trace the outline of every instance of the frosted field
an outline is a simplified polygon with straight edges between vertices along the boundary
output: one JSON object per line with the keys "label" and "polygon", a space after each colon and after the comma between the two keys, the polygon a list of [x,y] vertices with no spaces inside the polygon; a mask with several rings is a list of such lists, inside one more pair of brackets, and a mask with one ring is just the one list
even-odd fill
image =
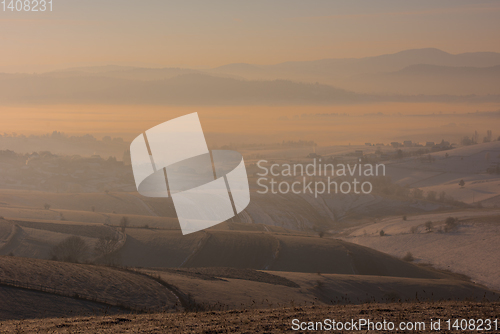
{"label": "frosted field", "polygon": [[[437,268],[451,271],[469,276],[473,281],[497,290],[500,288],[500,210],[484,210],[478,211],[467,211],[409,216],[405,222],[401,216],[383,219],[379,222],[354,229],[344,239],[350,242],[365,246],[402,258],[408,252],[412,253],[417,263],[427,263]],[[459,218],[458,228],[450,232],[437,232],[444,227],[444,220],[450,216]],[[427,231],[424,224],[428,221],[433,221],[433,232]],[[387,234],[382,237],[378,233],[382,229]],[[411,232],[412,227],[416,228],[415,234]]]}
{"label": "frosted field", "polygon": [[[500,174],[487,174],[487,169],[500,163],[500,141],[461,147],[452,150],[437,152],[429,155],[434,158],[434,162],[428,162],[418,157],[407,158],[401,161],[388,164],[387,169],[387,175],[395,182],[424,190],[424,192],[433,191],[439,192],[444,191],[455,199],[467,203],[484,201],[483,205],[493,207],[500,203],[500,199],[495,199],[500,193]],[[463,188],[458,185],[462,178],[466,184]],[[424,154],[423,158],[428,157]]]}

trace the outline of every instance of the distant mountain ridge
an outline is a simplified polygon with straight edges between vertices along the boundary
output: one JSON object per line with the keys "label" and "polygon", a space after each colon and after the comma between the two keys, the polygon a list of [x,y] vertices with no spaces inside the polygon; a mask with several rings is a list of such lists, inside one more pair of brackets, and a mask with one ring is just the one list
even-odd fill
{"label": "distant mountain ridge", "polygon": [[0,101],[11,103],[21,102],[28,103],[127,103],[181,105],[220,105],[243,104],[312,104],[355,103],[373,100],[372,97],[343,90],[326,85],[320,85],[297,83],[285,80],[261,81],[250,81],[219,77],[196,73],[189,73],[162,80],[131,80],[97,76],[64,77],[41,75],[0,75]]}
{"label": "distant mountain ridge", "polygon": [[313,61],[289,62],[272,65],[230,64],[212,69],[203,70],[180,68],[149,68],[118,66],[114,65],[75,68],[38,74],[0,74],[0,103],[124,103],[190,105],[265,104],[329,104],[364,103],[378,101],[431,101],[452,102],[482,100],[490,102],[499,100],[500,88],[500,54],[488,52],[468,53],[453,55],[437,49],[428,48],[404,51],[392,54],[356,59],[326,59]]}
{"label": "distant mountain ridge", "polygon": [[[457,95],[464,94],[500,94],[500,86],[492,87],[486,92],[481,92],[478,87],[484,88],[485,84],[480,84],[481,78],[477,79],[473,82],[464,83],[460,89],[456,91],[451,87],[441,87],[430,92],[426,83],[405,89],[404,84],[396,81],[388,82],[386,87],[384,82],[365,82],[364,78],[369,76],[383,73],[394,72],[416,65],[428,65],[452,67],[467,67],[486,68],[500,65],[500,53],[486,52],[463,53],[455,55],[433,48],[400,51],[398,53],[362,58],[326,59],[313,61],[287,62],[271,65],[260,66],[245,64],[231,64],[213,69],[212,72],[235,75],[249,79],[265,79],[270,80],[278,78],[306,82],[317,82],[328,84],[362,93],[430,94],[434,95],[445,94]],[[442,73],[441,81],[470,80],[470,78],[447,78],[448,73]]]}
{"label": "distant mountain ridge", "polygon": [[369,92],[373,94],[395,93],[400,94],[415,94],[415,93],[432,95],[435,94],[448,94],[461,95],[474,94],[478,95],[493,94],[498,94],[500,86],[500,65],[488,67],[458,67],[421,64],[409,66],[397,71],[362,75],[345,80],[342,86],[347,89],[356,89],[356,91]]}

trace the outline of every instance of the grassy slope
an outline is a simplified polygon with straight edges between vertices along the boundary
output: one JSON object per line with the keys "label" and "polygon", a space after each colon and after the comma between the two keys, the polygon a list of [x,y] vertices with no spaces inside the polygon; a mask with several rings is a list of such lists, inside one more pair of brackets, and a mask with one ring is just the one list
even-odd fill
{"label": "grassy slope", "polygon": [[[13,321],[0,323],[0,331],[14,331],[19,330],[27,332],[48,333],[86,332],[99,333],[213,333],[275,333],[292,332],[292,319],[298,319],[302,321],[321,321],[325,319],[335,319],[339,321],[346,322],[352,319],[369,318],[376,322],[385,320],[399,323],[399,321],[426,322],[426,330],[429,331],[429,320],[439,318],[443,321],[449,318],[485,319],[498,317],[499,303],[445,302],[431,303],[386,304],[382,306],[376,303],[364,305],[342,306],[321,306],[280,308],[265,310],[250,310],[200,313],[158,314],[96,317],[61,319],[31,320],[21,322]],[[456,330],[448,333],[461,333]],[[356,333],[367,333],[365,330]]]}
{"label": "grassy slope", "polygon": [[15,281],[22,284],[27,283],[35,287],[39,285],[58,289],[71,296],[77,294],[84,296],[92,296],[116,305],[121,304],[136,308],[161,309],[173,309],[177,301],[176,297],[164,287],[155,281],[145,276],[105,267],[40,260],[0,256],[0,281]]}
{"label": "grassy slope", "polygon": [[124,314],[124,310],[97,303],[45,293],[16,288],[5,286],[0,286],[0,300],[3,300],[0,304],[0,321],[18,319],[67,317],[118,314]]}
{"label": "grassy slope", "polygon": [[[12,254],[16,256],[43,259],[49,259],[52,257],[51,250],[57,244],[70,236],[70,234],[61,233],[24,227],[19,227],[18,231],[12,240],[0,251],[0,255],[7,255]],[[82,238],[92,250],[97,239],[88,237],[82,237]]]}
{"label": "grassy slope", "polygon": [[[486,285],[491,288],[500,290],[500,245],[499,241],[500,229],[500,215],[498,210],[483,210],[479,211],[469,211],[411,216],[404,221],[399,217],[388,218],[376,223],[354,229],[345,240],[362,245],[402,258],[407,252],[411,252],[418,262],[429,263],[438,268],[449,270],[469,276],[476,282]],[[455,230],[448,233],[437,233],[438,228],[444,228],[444,220],[449,216],[458,217],[460,226]],[[427,232],[424,225],[428,220],[433,222],[433,232]],[[389,235],[380,237],[376,232],[382,229]],[[416,233],[412,234],[409,229],[416,228]]]}
{"label": "grassy slope", "polygon": [[[141,267],[227,267],[275,270],[279,271],[373,275],[424,278],[439,278],[443,275],[413,265],[379,252],[343,241],[300,234],[291,234],[289,230],[281,233],[262,231],[244,231],[245,225],[232,223],[227,225],[236,230],[230,231],[210,230],[183,236],[179,230],[164,230],[137,228],[127,228],[127,241],[121,251],[122,264],[126,266]],[[1,253],[5,255],[12,252],[16,255],[46,259],[50,257],[50,248],[68,236],[73,234],[86,238],[91,248],[97,237],[115,232],[112,228],[98,224],[86,224],[56,221],[12,221],[21,226],[21,233]],[[262,225],[248,225],[255,229]]]}
{"label": "grassy slope", "polygon": [[6,219],[0,219],[0,252],[5,248],[15,235],[16,230],[17,230],[13,223],[5,220]]}
{"label": "grassy slope", "polygon": [[71,224],[76,222],[80,224],[106,224],[118,226],[122,217],[127,217],[129,222],[129,226],[142,227],[146,225],[152,228],[173,229],[180,229],[178,221],[176,218],[137,215],[131,214],[99,212],[70,210],[62,209],[55,209],[45,210],[40,208],[22,207],[0,207],[0,215],[11,221],[21,220],[32,221],[63,222],[66,224]]}
{"label": "grassy slope", "polygon": [[78,211],[90,211],[93,205],[98,212],[106,212],[111,213],[114,211],[124,214],[151,215],[150,211],[138,197],[127,193],[112,193],[108,194],[102,193],[52,193],[35,191],[11,190],[3,189],[0,192],[0,205],[3,207],[25,207],[38,208],[42,209],[46,203],[51,205],[51,209],[60,209]]}
{"label": "grassy slope", "polygon": [[187,259],[206,236],[204,232],[195,233],[183,237],[180,231],[151,230],[145,229],[127,229],[127,240],[121,251],[123,265],[134,267],[179,267]]}
{"label": "grassy slope", "polygon": [[315,237],[301,236],[262,232],[209,231],[183,236],[178,232],[134,229],[130,229],[126,244],[123,249],[123,264],[129,266],[152,267],[190,267],[227,267],[261,269],[296,272],[378,275],[423,278],[440,278],[444,275],[401,261],[385,254],[339,240]]}
{"label": "grassy slope", "polygon": [[9,237],[12,232],[12,223],[3,219],[1,219],[0,222],[0,243],[4,241],[9,238]]}
{"label": "grassy slope", "polygon": [[185,294],[191,296],[201,308],[219,310],[264,308],[282,306],[295,306],[343,304],[355,304],[369,302],[385,302],[397,300],[403,301],[460,299],[481,300],[485,297],[493,301],[499,300],[500,295],[483,288],[464,281],[449,279],[422,279],[353,275],[298,273],[265,271],[266,274],[280,278],[298,285],[284,284],[276,279],[272,280],[268,278],[256,279],[248,270],[243,270],[238,278],[233,273],[232,278],[227,278],[224,274],[225,268],[220,268],[222,275],[218,275],[216,270],[212,269],[210,275],[193,276],[195,270],[191,270],[188,275],[182,272],[162,271],[143,269],[142,271],[152,275],[158,275],[164,281],[174,286]]}

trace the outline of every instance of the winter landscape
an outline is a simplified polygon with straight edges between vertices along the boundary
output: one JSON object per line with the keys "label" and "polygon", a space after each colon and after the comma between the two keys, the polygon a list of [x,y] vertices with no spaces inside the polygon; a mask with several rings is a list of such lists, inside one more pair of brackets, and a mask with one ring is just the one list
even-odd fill
{"label": "winter landscape", "polygon": [[[490,1],[352,1],[154,2],[120,1],[119,9],[112,1],[59,2],[37,1],[44,11],[32,11],[30,1],[5,1],[0,6],[0,167],[0,333],[220,333],[347,332],[366,333],[499,332],[500,284],[500,63],[498,3]],[[173,198],[188,191],[173,187],[171,171],[194,183],[200,178],[221,183],[232,219],[216,205],[206,205],[212,215],[209,228],[181,229],[185,216],[202,212],[201,204],[186,210]],[[210,166],[208,173],[200,172],[203,163],[189,165],[184,158],[162,166],[158,157],[188,154],[194,140],[185,133],[197,133]],[[240,153],[238,183],[216,166],[216,151]],[[159,125],[190,115],[200,121],[193,128],[172,127],[160,143],[151,139]],[[157,178],[152,181],[141,174],[145,165]],[[249,203],[238,202],[248,183]],[[357,326],[371,320],[372,326]]]}

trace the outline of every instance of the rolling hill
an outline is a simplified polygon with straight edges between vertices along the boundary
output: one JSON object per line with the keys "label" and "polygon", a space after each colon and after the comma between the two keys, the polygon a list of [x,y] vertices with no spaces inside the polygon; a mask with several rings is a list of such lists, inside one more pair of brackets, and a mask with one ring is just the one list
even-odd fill
{"label": "rolling hill", "polygon": [[0,304],[0,330],[4,333],[3,322],[9,320],[39,319],[46,318],[63,318],[79,316],[96,316],[125,314],[129,312],[119,307],[113,307],[109,305],[70,297],[66,297],[45,292],[0,285],[0,299],[3,301]]}
{"label": "rolling hill", "polygon": [[79,264],[6,256],[0,256],[0,284],[20,288],[36,291],[42,291],[60,296],[75,297],[89,301],[100,302],[114,306],[124,306],[131,309],[140,310],[150,310],[173,311],[179,303],[177,297],[159,283],[145,276],[107,267]]}
{"label": "rolling hill", "polygon": [[[0,295],[3,301],[0,311],[0,320],[73,315],[104,314],[106,306],[110,314],[123,314],[133,312],[168,312],[179,310],[192,311],[208,311],[266,309],[278,307],[305,307],[313,305],[325,305],[422,301],[463,300],[497,300],[500,295],[483,287],[478,286],[450,275],[440,274],[441,278],[412,278],[316,273],[306,273],[229,268],[180,268],[174,269],[162,268],[126,270],[117,268],[0,256]],[[22,300],[37,301],[21,307]],[[57,310],[56,305],[64,305],[65,309]],[[12,305],[8,309],[2,305]]]}
{"label": "rolling hill", "polygon": [[[492,142],[460,147],[450,150],[430,153],[431,160],[421,157],[406,158],[400,161],[395,161],[387,165],[387,171],[386,175],[399,184],[421,189],[426,192],[431,191],[438,193],[443,191],[454,199],[468,203],[484,202],[485,206],[493,207],[498,204],[500,192],[498,185],[499,175],[495,173],[488,173],[488,168],[493,167],[500,163],[500,140]],[[459,187],[459,183],[462,179],[466,182],[465,187]]]}
{"label": "rolling hill", "polygon": [[393,301],[400,301],[407,302],[419,300],[446,300],[450,298],[454,300],[480,300],[486,298],[493,301],[498,299],[500,295],[483,288],[475,286],[467,282],[450,279],[423,279],[314,273],[300,273],[290,272],[237,270],[226,268],[208,268],[209,270],[193,269],[189,271],[161,271],[141,270],[151,275],[154,275],[171,284],[184,293],[190,295],[192,299],[200,310],[220,310],[251,309],[319,305],[354,304],[376,302],[385,303]]}
{"label": "rolling hill", "polygon": [[[407,252],[411,252],[417,263],[427,263],[437,268],[448,270],[468,276],[475,282],[485,285],[496,290],[500,290],[500,261],[497,255],[500,251],[498,240],[500,230],[500,214],[498,210],[472,210],[407,216],[407,220],[403,220],[401,216],[397,217],[388,217],[377,222],[354,228],[345,235],[344,240],[375,249],[402,258]],[[447,217],[454,217],[458,219],[457,226],[446,233],[446,222]],[[380,237],[378,232],[383,229],[387,236]],[[424,225],[429,221],[433,224],[430,230]]]}
{"label": "rolling hill", "polygon": [[[410,263],[372,249],[342,240],[316,236],[272,226],[227,222],[210,230],[183,236],[179,230],[137,227],[127,227],[117,251],[121,265],[129,269],[44,260],[54,245],[72,235],[80,236],[91,248],[98,237],[119,233],[116,226],[95,222],[78,222],[50,220],[6,219],[0,220],[0,233],[3,243],[2,254],[10,253],[16,256],[0,256],[0,295],[12,308],[0,308],[0,319],[20,319],[36,317],[100,314],[108,307],[110,314],[128,313],[132,310],[146,311],[201,310],[234,310],[263,309],[287,306],[303,307],[317,305],[426,300],[495,300],[500,297],[497,293],[470,282],[461,276]],[[134,215],[138,224],[163,217]],[[28,298],[38,303],[23,309],[20,303]],[[55,303],[66,306],[65,310],[58,310]],[[78,211],[73,211],[81,217],[87,217]],[[384,226],[389,232],[394,233],[388,226]],[[97,213],[90,212],[90,219]],[[64,213],[69,216],[72,210]]]}
{"label": "rolling hill", "polygon": [[[161,267],[170,268],[227,267],[296,272],[348,274],[422,278],[442,278],[446,275],[413,265],[379,252],[339,240],[307,235],[290,231],[269,232],[265,229],[257,231],[254,224],[248,224],[249,228],[245,229],[245,224],[232,224],[241,227],[236,230],[228,231],[214,229],[183,236],[180,230],[172,230],[140,228],[126,228],[126,237],[111,227],[98,224],[83,224],[52,222],[39,222],[17,221],[11,236],[6,237],[1,253],[41,259],[50,259],[53,247],[66,238],[73,235],[81,236],[90,249],[84,258],[93,259],[93,248],[99,237],[118,235],[119,242],[117,250],[119,255],[118,264],[129,267]],[[13,223],[8,221],[7,228]]]}

